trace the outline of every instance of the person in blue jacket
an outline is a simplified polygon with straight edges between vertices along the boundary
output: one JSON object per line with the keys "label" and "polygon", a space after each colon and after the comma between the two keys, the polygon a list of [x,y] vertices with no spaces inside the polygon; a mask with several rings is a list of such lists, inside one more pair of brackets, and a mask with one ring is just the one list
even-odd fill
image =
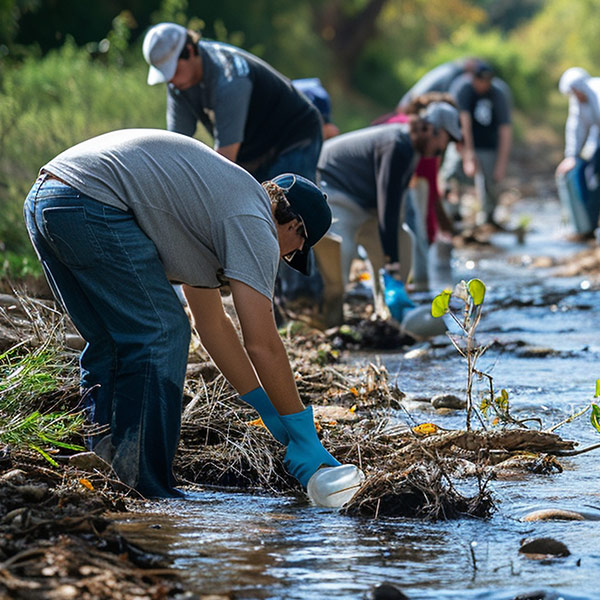
{"label": "person in blue jacket", "polygon": [[322,132],[324,141],[339,135],[340,131],[338,127],[332,121],[332,112],[330,95],[323,85],[319,78],[303,78],[292,80],[293,85],[305,95],[314,105],[319,111],[323,120],[323,125]]}

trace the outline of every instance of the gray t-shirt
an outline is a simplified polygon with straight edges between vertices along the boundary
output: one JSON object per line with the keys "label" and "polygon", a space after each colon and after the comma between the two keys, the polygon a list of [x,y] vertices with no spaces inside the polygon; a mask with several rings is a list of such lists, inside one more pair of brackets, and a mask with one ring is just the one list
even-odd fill
{"label": "gray t-shirt", "polygon": [[214,288],[222,285],[224,278],[242,281],[267,297],[272,299],[279,258],[279,247],[268,195],[256,180],[244,170],[193,138],[167,131],[147,129],[129,129],[104,134],[68,149],[46,164],[43,169],[99,202],[133,213],[140,227],[155,244],[169,280],[194,286]]}
{"label": "gray t-shirt", "polygon": [[327,140],[323,146],[317,167],[319,180],[324,187],[324,192],[330,186],[343,192],[367,211],[376,209],[378,217],[380,238],[384,251],[392,263],[399,261],[398,230],[402,199],[416,166],[419,157],[412,146],[408,124],[384,124],[346,133]]}
{"label": "gray t-shirt", "polygon": [[465,59],[459,59],[444,63],[436,67],[427,73],[410,88],[401,99],[397,106],[403,107],[409,104],[419,96],[431,92],[448,92],[456,79],[465,73],[467,60]]}
{"label": "gray t-shirt", "polygon": [[198,50],[202,58],[203,72],[202,81],[184,90],[179,90],[169,83],[167,87],[167,129],[190,136],[194,135],[199,120],[213,137],[215,149],[241,143],[236,161],[253,174],[262,165],[270,163],[279,155],[292,148],[305,146],[321,136],[321,119],[318,111],[308,99],[292,85],[291,81],[259,58],[234,46],[202,39],[198,44]]}

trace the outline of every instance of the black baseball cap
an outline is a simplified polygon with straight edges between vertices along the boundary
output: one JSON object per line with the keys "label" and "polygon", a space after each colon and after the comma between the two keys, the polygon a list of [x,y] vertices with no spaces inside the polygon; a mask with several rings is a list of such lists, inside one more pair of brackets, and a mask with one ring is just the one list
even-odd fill
{"label": "black baseball cap", "polygon": [[307,236],[306,242],[301,251],[297,251],[287,263],[296,270],[306,275],[310,275],[310,268],[308,264],[308,257],[309,249],[317,243],[325,234],[331,225],[332,219],[332,213],[326,199],[326,194],[321,191],[317,185],[302,176],[290,173],[284,173],[272,179],[273,183],[282,188],[293,212],[301,218],[305,228]]}
{"label": "black baseball cap", "polygon": [[474,71],[474,76],[481,79],[492,79],[494,75],[494,70],[491,64],[483,60],[479,60],[476,65]]}

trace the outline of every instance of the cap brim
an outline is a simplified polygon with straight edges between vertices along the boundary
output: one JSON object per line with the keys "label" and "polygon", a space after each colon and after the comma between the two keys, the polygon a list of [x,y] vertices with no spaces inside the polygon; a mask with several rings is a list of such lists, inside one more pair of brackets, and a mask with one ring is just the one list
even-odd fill
{"label": "cap brim", "polygon": [[284,261],[287,265],[298,271],[304,275],[310,275],[311,271],[311,267],[309,261],[309,253],[310,249],[309,245],[305,242],[305,246],[302,251],[297,251],[293,257],[290,261]]}
{"label": "cap brim", "polygon": [[173,77],[177,69],[177,59],[175,60],[163,65],[160,69],[152,65],[149,68],[147,80],[147,85],[152,85],[169,82]]}
{"label": "cap brim", "polygon": [[448,132],[449,135],[453,142],[461,142],[463,139],[462,133],[460,131],[457,133],[455,132],[454,134],[450,132]]}

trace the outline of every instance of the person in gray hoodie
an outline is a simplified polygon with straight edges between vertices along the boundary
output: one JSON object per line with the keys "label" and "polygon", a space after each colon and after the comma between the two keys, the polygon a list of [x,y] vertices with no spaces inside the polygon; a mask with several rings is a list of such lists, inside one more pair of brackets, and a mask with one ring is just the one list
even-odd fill
{"label": "person in gray hoodie", "polygon": [[564,158],[557,167],[556,175],[564,175],[576,166],[576,160],[580,155],[587,141],[597,146],[600,121],[600,77],[591,77],[587,71],[579,67],[571,67],[564,72],[559,82],[559,89],[561,93],[569,97],[569,107],[565,130],[565,147]]}
{"label": "person in gray hoodie", "polygon": [[576,231],[576,235],[590,237],[597,226],[600,212],[600,187],[599,183],[600,165],[600,149],[598,143],[600,132],[600,78],[591,76],[587,71],[579,67],[571,67],[564,72],[559,82],[559,91],[570,99],[565,131],[565,148],[564,157],[556,168],[556,174],[559,196],[569,215]]}

